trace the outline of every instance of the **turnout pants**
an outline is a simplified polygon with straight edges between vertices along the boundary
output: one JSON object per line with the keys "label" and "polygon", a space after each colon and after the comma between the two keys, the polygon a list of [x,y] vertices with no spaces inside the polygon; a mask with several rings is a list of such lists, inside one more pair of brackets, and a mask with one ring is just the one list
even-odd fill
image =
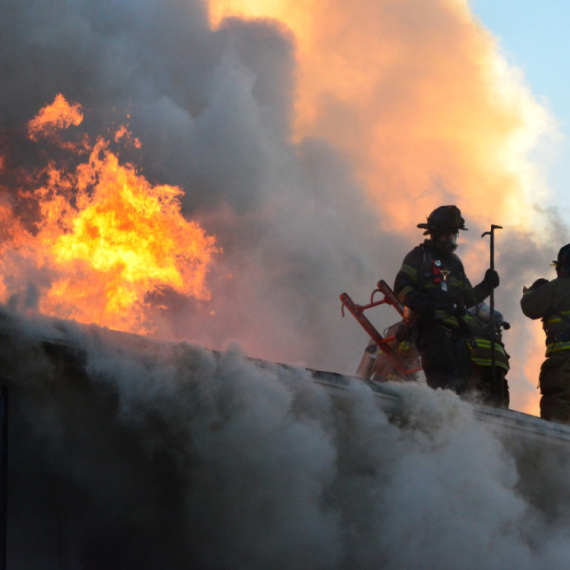
{"label": "turnout pants", "polygon": [[419,332],[417,344],[421,357],[422,365],[428,385],[432,388],[450,389],[459,394],[463,393],[467,387],[470,374],[470,352],[465,333],[457,329],[448,329],[436,324],[429,324],[423,326]]}
{"label": "turnout pants", "polygon": [[570,424],[570,353],[563,351],[547,358],[542,364],[540,373],[539,382],[540,389],[542,396],[540,404],[541,417],[548,420]]}
{"label": "turnout pants", "polygon": [[469,390],[473,390],[481,400],[485,404],[508,409],[510,400],[508,383],[506,379],[506,371],[503,367],[496,366],[495,371],[496,376],[494,379],[491,366],[484,366],[473,363],[471,365],[471,376],[469,384]]}

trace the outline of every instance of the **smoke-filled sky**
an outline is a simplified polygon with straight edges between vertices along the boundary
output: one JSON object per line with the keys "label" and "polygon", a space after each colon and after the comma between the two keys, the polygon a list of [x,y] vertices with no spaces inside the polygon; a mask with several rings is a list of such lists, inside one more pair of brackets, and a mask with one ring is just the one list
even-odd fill
{"label": "smoke-filled sky", "polygon": [[[136,0],[31,1],[0,4],[0,104],[2,200],[21,224],[35,223],[19,190],[30,191],[28,171],[51,157],[45,147],[31,144],[25,126],[60,93],[85,110],[81,129],[92,137],[106,136],[125,121],[142,146],[120,154],[152,183],[182,187],[182,213],[215,239],[220,251],[214,257],[208,278],[209,302],[168,294],[153,317],[159,336],[190,339],[216,349],[235,339],[250,356],[353,374],[367,340],[351,316],[341,320],[338,296],[345,290],[358,302],[366,302],[379,277],[391,283],[405,254],[423,238],[416,227],[437,205],[455,203],[460,207],[470,229],[459,250],[473,284],[479,282],[488,263],[488,241],[480,237],[492,222],[505,227],[497,236],[497,266],[502,278],[496,305],[514,326],[504,337],[512,359],[511,398],[514,409],[536,411],[536,378],[543,351],[541,331],[522,317],[518,304],[522,286],[549,272],[548,264],[569,233],[553,201],[544,160],[561,140],[554,115],[531,90],[522,74],[503,55],[497,40],[463,0],[366,1],[312,0],[302,3],[283,0]],[[37,310],[54,280],[51,266],[24,264],[6,299],[16,310]],[[21,252],[4,234],[5,255],[15,267]],[[387,309],[377,311],[380,329],[398,319]]]}

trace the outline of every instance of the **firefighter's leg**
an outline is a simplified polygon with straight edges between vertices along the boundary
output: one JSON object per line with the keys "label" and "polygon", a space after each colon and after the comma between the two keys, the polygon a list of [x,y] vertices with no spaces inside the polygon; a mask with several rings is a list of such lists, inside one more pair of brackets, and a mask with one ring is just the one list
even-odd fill
{"label": "firefighter's leg", "polygon": [[542,396],[540,404],[541,413],[541,417],[548,420],[566,423],[570,423],[570,355],[559,355],[561,354],[550,357],[546,359],[541,368],[540,379],[540,387]]}
{"label": "firefighter's leg", "polygon": [[497,378],[497,382],[499,383],[500,389],[492,404],[500,408],[508,409],[510,401],[509,390],[509,384],[506,377],[508,372],[503,368],[501,366],[497,366],[496,370]]}
{"label": "firefighter's leg", "polygon": [[490,395],[490,387],[488,382],[487,367],[482,366],[472,361],[470,369],[470,377],[466,391],[469,393],[471,400],[482,403],[489,403]]}
{"label": "firefighter's leg", "polygon": [[457,393],[460,394],[464,393],[468,388],[469,379],[471,370],[471,360],[470,351],[466,336],[463,331],[454,331],[454,345],[453,343],[456,366],[456,372],[458,380],[457,389]]}
{"label": "firefighter's leg", "polygon": [[506,378],[507,371],[503,368],[499,367],[497,370],[497,375],[499,379],[500,383],[502,387],[501,393],[497,406],[505,409],[509,409],[510,398],[508,382]]}
{"label": "firefighter's leg", "polygon": [[450,389],[458,393],[464,392],[469,375],[470,358],[469,351],[465,337],[458,331],[448,331],[437,325],[426,326],[421,332],[418,341],[418,347],[422,360],[422,364],[426,377],[427,384],[433,388]]}
{"label": "firefighter's leg", "polygon": [[483,366],[472,362],[471,367],[470,389],[476,392],[481,403],[507,409],[509,406],[509,390],[506,378],[506,371],[503,367],[496,366],[495,372],[496,376],[496,381],[501,388],[500,390],[494,389],[494,381],[491,366]]}

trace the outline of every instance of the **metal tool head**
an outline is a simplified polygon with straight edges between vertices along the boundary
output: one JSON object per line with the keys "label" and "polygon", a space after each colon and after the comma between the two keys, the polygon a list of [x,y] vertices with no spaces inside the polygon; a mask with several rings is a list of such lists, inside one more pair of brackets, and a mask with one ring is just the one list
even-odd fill
{"label": "metal tool head", "polygon": [[503,227],[498,225],[492,224],[491,226],[491,230],[483,233],[481,237],[483,237],[487,235],[492,235],[495,229],[503,229]]}

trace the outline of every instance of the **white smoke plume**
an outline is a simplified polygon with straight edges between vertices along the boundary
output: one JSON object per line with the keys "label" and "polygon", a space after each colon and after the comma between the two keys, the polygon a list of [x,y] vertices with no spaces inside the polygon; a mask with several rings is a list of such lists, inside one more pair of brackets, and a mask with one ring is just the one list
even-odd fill
{"label": "white smoke plume", "polygon": [[509,438],[502,441],[474,418],[472,407],[449,392],[434,391],[418,385],[400,386],[406,412],[391,424],[368,387],[352,381],[351,390],[332,393],[313,381],[308,371],[271,365],[259,367],[233,345],[217,356],[196,345],[158,343],[122,334],[35,321],[19,330],[43,331],[45,339],[63,338],[65,343],[28,341],[13,332],[4,336],[0,354],[4,373],[10,380],[11,412],[8,567],[213,569],[310,568],[344,569],[353,568],[565,568],[569,563],[568,451]]}

